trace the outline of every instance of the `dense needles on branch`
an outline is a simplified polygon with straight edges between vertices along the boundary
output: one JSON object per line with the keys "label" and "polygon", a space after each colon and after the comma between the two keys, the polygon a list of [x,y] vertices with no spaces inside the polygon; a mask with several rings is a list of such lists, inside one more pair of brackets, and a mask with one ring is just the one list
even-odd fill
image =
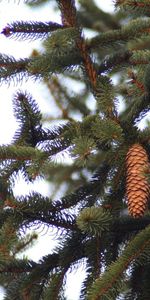
{"label": "dense needles on branch", "polygon": [[[32,92],[19,88],[12,98],[14,115],[18,123],[18,127],[10,144],[0,146],[0,283],[5,289],[4,300],[37,300],[86,299],[90,300],[123,299],[149,300],[150,296],[150,202],[150,123],[144,121],[150,110],[150,6],[149,0],[112,0],[116,9],[113,13],[104,12],[94,0],[33,0],[24,2],[33,10],[47,4],[47,11],[52,6],[62,19],[59,23],[52,22],[50,14],[48,22],[36,21],[16,21],[6,24],[1,33],[5,39],[13,38],[22,41],[28,39],[33,40],[38,38],[42,41],[40,50],[34,49],[29,57],[17,59],[10,55],[0,54],[0,82],[8,84],[12,81],[21,84],[24,79],[36,79],[43,83],[47,92],[47,100],[51,111],[44,115]],[[46,256],[42,248],[40,261],[36,262],[18,255],[34,244],[42,230],[47,233],[47,238],[56,239],[58,244],[52,250],[49,242],[49,252]],[[66,298],[66,282],[69,274],[72,270],[80,268],[81,264],[86,276],[81,284],[81,289],[75,298]],[[18,183],[20,173],[29,185],[43,178],[49,185],[49,193],[46,197],[44,191],[34,191],[17,194],[14,188]],[[32,81],[34,94],[34,86],[38,81]]]}
{"label": "dense needles on branch", "polygon": [[53,31],[63,28],[64,27],[60,24],[55,23],[51,22],[29,22],[29,23],[21,21],[18,21],[14,22],[10,23],[12,24],[7,24],[7,26],[2,30],[2,34],[3,34],[7,37],[13,37],[13,36],[18,39],[18,38],[22,40],[23,39],[30,39],[43,38]]}

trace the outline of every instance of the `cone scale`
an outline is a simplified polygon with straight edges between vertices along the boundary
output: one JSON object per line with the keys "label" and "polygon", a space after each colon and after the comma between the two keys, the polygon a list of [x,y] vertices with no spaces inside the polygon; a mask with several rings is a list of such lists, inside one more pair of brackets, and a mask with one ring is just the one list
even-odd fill
{"label": "cone scale", "polygon": [[135,144],[130,147],[130,148],[127,154],[126,159],[126,168],[127,172],[126,177],[126,193],[128,205],[129,214],[135,218],[143,216],[147,207],[147,203],[150,190],[149,184],[146,175],[146,173],[148,173],[150,168],[147,154],[144,148],[139,144]]}

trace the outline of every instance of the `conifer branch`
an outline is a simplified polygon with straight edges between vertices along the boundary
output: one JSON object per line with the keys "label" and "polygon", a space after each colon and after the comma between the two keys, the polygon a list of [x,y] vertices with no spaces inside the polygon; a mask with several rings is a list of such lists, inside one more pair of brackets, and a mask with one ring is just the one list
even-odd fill
{"label": "conifer branch", "polygon": [[115,2],[116,7],[119,6],[120,8],[127,9],[128,7],[134,10],[137,8],[141,9],[142,8],[149,9],[150,7],[150,5],[149,0],[143,1],[139,0],[133,1],[135,0],[115,0],[116,4]]}
{"label": "conifer branch", "polygon": [[39,158],[43,158],[43,159],[48,157],[48,153],[45,152],[45,153],[37,149],[32,148],[34,147],[16,146],[12,145],[10,146],[0,146],[0,160],[8,160],[10,159],[15,160],[19,160],[23,161],[28,160],[33,160]]}
{"label": "conifer branch", "polygon": [[17,259],[17,260],[14,259],[12,263],[12,261],[6,264],[8,265],[4,266],[1,266],[0,271],[0,273],[1,275],[6,274],[11,274],[11,273],[15,274],[19,274],[27,272],[31,272],[31,271],[36,265],[36,263],[34,261],[20,260]]}
{"label": "conifer branch", "polygon": [[135,85],[139,90],[141,94],[141,95],[145,93],[146,92],[145,89],[144,84],[138,80],[136,73],[135,75],[132,71],[130,72],[131,71],[128,72],[130,79],[131,77],[131,82],[132,86],[134,83]]}
{"label": "conifer branch", "polygon": [[[109,296],[115,294],[113,295],[118,296],[119,292],[119,283],[123,275],[124,270],[128,267],[131,262],[138,258],[141,254],[145,252],[146,255],[146,248],[150,246],[150,226],[147,227],[142,231],[133,239],[130,242],[126,248],[116,262],[112,263],[109,268],[100,278],[96,280],[92,287],[89,291],[87,297],[88,300],[96,300],[101,299],[105,294],[108,298]],[[115,286],[115,291],[114,289]]]}
{"label": "conifer branch", "polygon": [[137,218],[138,219],[133,219],[132,217],[128,216],[121,216],[118,220],[118,218],[113,221],[113,223],[112,228],[111,226],[112,231],[116,231],[121,236],[123,231],[127,235],[129,234],[136,231],[138,232],[143,229],[147,226],[150,225],[150,216],[148,215],[144,215],[142,219],[142,221],[141,223],[141,219]]}
{"label": "conifer branch", "polygon": [[100,207],[96,207],[92,206],[93,207],[90,207],[83,209],[77,218],[77,226],[84,232],[92,236],[95,236],[99,237],[101,236],[103,232],[105,232],[109,231],[112,221],[112,217],[110,213],[106,210],[107,211],[104,210]]}
{"label": "conifer branch", "polygon": [[59,0],[59,3],[62,15],[62,22],[65,26],[67,25],[68,26],[77,27],[79,31],[79,36],[77,39],[76,44],[80,51],[84,65],[86,71],[90,81],[90,83],[93,89],[95,89],[97,80],[97,73],[92,61],[88,53],[86,48],[86,44],[83,37],[82,36],[81,31],[78,27],[76,16],[76,10],[74,0],[64,1],[66,0]]}
{"label": "conifer branch", "polygon": [[62,0],[57,0],[59,6],[61,11],[61,15],[62,21],[63,26],[74,27],[76,27],[76,15],[75,0],[66,0],[68,1]]}
{"label": "conifer branch", "polygon": [[150,20],[148,18],[144,19],[142,19],[138,18],[138,19],[133,20],[128,24],[121,27],[123,28],[116,30],[110,30],[104,33],[102,33],[99,35],[98,35],[90,40],[87,41],[87,48],[90,49],[94,49],[98,47],[109,47],[113,44],[111,43],[123,43],[127,41],[138,37],[144,35],[149,35],[150,24]]}
{"label": "conifer branch", "polygon": [[[78,13],[79,19],[80,21],[81,19],[82,26],[91,29],[95,30],[100,32],[103,31],[103,23],[106,23],[106,27],[105,30],[108,30],[108,28],[118,29],[120,26],[116,20],[117,19],[116,15],[111,15],[111,16],[105,11],[104,11],[99,7],[97,7],[96,2],[95,4],[94,0],[80,0],[80,4],[82,8]],[[92,14],[92,19],[91,17]]]}
{"label": "conifer branch", "polygon": [[29,93],[20,91],[16,91],[18,92],[14,95],[13,103],[14,109],[14,114],[15,116],[20,122],[21,123],[26,121],[25,116],[29,118],[29,119],[31,118],[33,119],[29,122],[32,123],[34,119],[34,123],[35,122],[34,126],[38,125],[42,118],[42,115],[40,111],[36,102]]}
{"label": "conifer branch", "polygon": [[18,80],[22,80],[27,74],[27,66],[29,62],[29,59],[24,59],[16,60],[14,57],[5,55],[4,54],[0,54],[0,81],[3,82],[9,83],[11,79],[13,79],[17,78]]}
{"label": "conifer branch", "polygon": [[7,37],[14,37],[14,38],[23,40],[30,39],[34,40],[35,39],[40,38],[44,38],[49,34],[55,30],[64,28],[65,27],[60,24],[52,22],[30,22],[17,21],[10,24],[7,24],[5,28],[3,29],[1,33]]}
{"label": "conifer branch", "polygon": [[[17,59],[8,55],[0,54],[0,81],[8,83],[12,80],[21,80],[25,78],[43,79],[59,110],[48,118],[43,119],[40,109],[31,95],[26,92],[18,91],[13,98],[14,115],[19,124],[11,145],[0,145],[0,272],[0,284],[6,287],[6,299],[63,299],[66,275],[83,262],[88,275],[83,283],[80,299],[118,299],[118,297],[148,299],[149,293],[150,218],[149,213],[136,220],[128,216],[125,198],[126,185],[128,188],[128,194],[134,196],[137,171],[133,170],[134,158],[138,156],[138,165],[142,166],[141,153],[137,145],[143,145],[147,155],[144,161],[147,172],[142,178],[146,181],[146,186],[139,180],[142,215],[145,209],[144,192],[148,202],[149,182],[150,131],[148,122],[142,131],[138,123],[150,109],[150,43],[149,39],[150,29],[149,11],[150,5],[148,0],[116,0],[116,6],[122,10],[115,14],[105,13],[91,0],[81,0],[77,8],[74,0],[55,0],[61,12],[61,25],[54,22],[17,21],[6,25],[2,32],[3,36],[22,40],[29,39],[44,38],[42,52],[34,50],[29,58]],[[38,263],[16,259],[16,255],[32,242],[32,238],[24,235],[27,229],[50,231],[60,242],[50,255],[42,258]],[[49,198],[37,192],[18,197],[13,189],[20,171],[26,182],[33,182],[37,176],[43,176],[53,187]],[[128,160],[132,184],[125,180],[125,157],[130,144],[135,144],[138,153],[133,153]],[[85,40],[83,33],[84,28],[89,28],[94,37]],[[50,0],[25,1],[36,6],[50,2]],[[49,127],[51,119],[58,123],[61,118],[66,124]],[[139,205],[139,195],[137,191],[135,204]],[[63,74],[57,78],[51,77],[54,74]],[[42,127],[45,120],[48,124],[48,128]],[[66,160],[66,154],[71,156],[72,160]],[[95,100],[90,96],[92,91]],[[120,102],[123,106],[120,111]],[[149,210],[149,202],[146,209]]]}
{"label": "conifer branch", "polygon": [[44,298],[45,300],[52,299],[60,299],[61,296],[62,298],[62,293],[64,289],[63,288],[64,280],[65,282],[66,272],[69,270],[66,268],[62,269],[64,270],[56,271],[56,273],[52,274],[50,281],[46,290],[44,294]]}
{"label": "conifer branch", "polygon": [[97,80],[97,72],[95,67],[93,63],[89,54],[88,55],[88,50],[85,42],[82,36],[77,40],[77,45],[80,50],[80,52],[82,56],[83,61],[86,72],[89,78],[90,82],[91,85],[93,90],[97,89],[96,88]]}
{"label": "conifer branch", "polygon": [[120,50],[122,51],[118,51],[104,59],[98,68],[98,74],[100,74],[104,72],[111,71],[116,68],[120,66],[120,64],[124,65],[128,64],[126,65],[130,64],[130,59],[133,53],[131,52],[133,51],[125,50],[126,51]]}
{"label": "conifer branch", "polygon": [[42,55],[40,55],[31,59],[28,65],[27,70],[29,74],[30,77],[34,79],[49,79],[51,75],[55,73],[56,74],[62,73],[66,70],[68,69],[74,68],[80,64],[81,62],[81,58],[78,52],[79,51],[76,51],[72,52],[73,48],[72,47],[71,49],[69,44],[67,49],[64,49],[61,44],[61,48],[59,48],[59,44],[57,51],[52,52],[53,48],[52,48],[50,52]]}
{"label": "conifer branch", "polygon": [[120,117],[121,123],[125,123],[124,122],[127,124],[128,122],[132,122],[130,123],[135,124],[140,121],[143,116],[148,112],[150,107],[149,102],[150,104],[150,99],[149,95],[145,94],[146,95],[137,98],[135,103],[134,103],[131,105],[126,109],[126,113],[123,112]]}
{"label": "conifer branch", "polygon": [[[75,216],[70,214],[66,212],[59,212],[53,213],[55,212],[48,210],[46,213],[44,209],[40,213],[38,209],[33,211],[33,206],[32,209],[29,203],[25,205],[27,206],[21,206],[21,205],[14,208],[13,207],[13,211],[9,212],[9,216],[11,217],[12,224],[14,224],[14,226],[20,226],[20,228],[24,229],[24,230],[28,228],[37,228],[35,229],[45,226],[58,229],[57,230],[57,234],[60,229],[62,230],[66,230],[68,231],[76,229],[75,220]],[[44,215],[43,217],[43,213],[44,211]]]}

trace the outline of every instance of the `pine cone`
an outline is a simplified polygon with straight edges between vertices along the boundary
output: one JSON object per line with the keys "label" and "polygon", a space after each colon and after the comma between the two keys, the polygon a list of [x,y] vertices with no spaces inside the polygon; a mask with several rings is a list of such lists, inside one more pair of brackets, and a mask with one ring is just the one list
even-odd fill
{"label": "pine cone", "polygon": [[126,157],[127,176],[126,183],[126,192],[127,196],[129,213],[134,217],[142,217],[147,207],[147,202],[149,194],[150,189],[149,186],[148,181],[145,175],[149,170],[149,163],[147,154],[144,148],[139,144],[134,144],[129,150]]}

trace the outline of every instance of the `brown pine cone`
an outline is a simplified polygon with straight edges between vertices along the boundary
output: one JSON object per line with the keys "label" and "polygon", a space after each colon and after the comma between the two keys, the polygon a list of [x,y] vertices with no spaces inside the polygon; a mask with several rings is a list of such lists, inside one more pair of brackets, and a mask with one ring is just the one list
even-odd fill
{"label": "brown pine cone", "polygon": [[148,173],[150,169],[148,158],[147,154],[144,148],[139,144],[135,144],[130,147],[130,148],[127,154],[126,159],[127,176],[126,179],[126,193],[127,197],[129,214],[136,218],[136,217],[140,217],[143,216],[145,211],[147,207],[147,202],[149,194],[150,189],[148,181],[146,177],[146,173]]}

